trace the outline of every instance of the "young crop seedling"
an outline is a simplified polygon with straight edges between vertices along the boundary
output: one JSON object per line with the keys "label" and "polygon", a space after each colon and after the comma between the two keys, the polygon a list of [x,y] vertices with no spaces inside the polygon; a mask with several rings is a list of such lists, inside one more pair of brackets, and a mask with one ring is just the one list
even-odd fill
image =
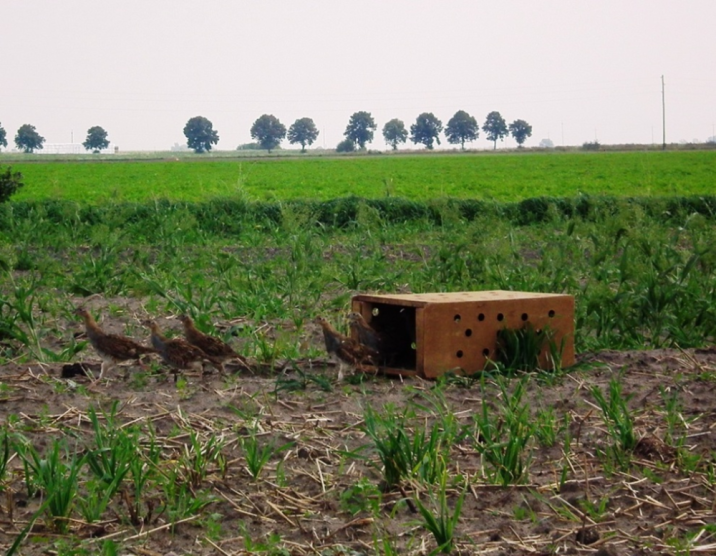
{"label": "young crop seedling", "polygon": [[554,408],[550,406],[539,410],[535,419],[534,433],[541,446],[548,448],[554,446],[556,443],[559,429],[556,417],[554,413]]}
{"label": "young crop seedling", "polygon": [[385,415],[378,413],[370,406],[366,406],[364,413],[364,422],[361,428],[371,440],[380,460],[385,489],[389,490],[399,485],[403,479],[416,478],[428,484],[434,484],[439,478],[443,470],[446,455],[450,444],[445,442],[444,433],[437,422],[429,429],[425,426],[416,425],[412,433],[408,427],[408,413],[406,409],[399,415],[392,406],[387,406]]}
{"label": "young crop seedling", "polygon": [[340,494],[339,503],[341,510],[346,512],[353,516],[363,512],[376,516],[380,515],[380,508],[382,497],[380,490],[367,479],[363,477]]}
{"label": "young crop seedling", "polygon": [[546,347],[548,359],[555,371],[559,369],[562,358],[562,347],[558,346],[554,338],[555,334],[552,330],[546,327],[540,330],[536,329],[529,323],[519,329],[503,328],[497,332],[497,363],[502,366],[509,372],[515,372],[520,371],[525,372],[542,370],[542,365],[540,359]]}
{"label": "young crop seedling", "polygon": [[493,409],[487,401],[491,397],[482,383],[482,402],[481,411],[474,414],[476,429],[475,448],[489,465],[488,478],[491,482],[505,486],[522,482],[525,478],[530,456],[525,453],[530,439],[535,431],[530,419],[529,406],[522,401],[527,381],[523,379],[519,380],[512,393],[509,393],[507,379],[502,379],[499,383],[502,401]]}
{"label": "young crop seedling", "polygon": [[596,385],[591,388],[592,394],[602,412],[608,433],[613,442],[608,451],[607,455],[612,457],[620,468],[627,468],[631,460],[631,455],[637,443],[636,434],[634,430],[634,421],[627,404],[631,396],[625,396],[622,392],[622,385],[619,377],[615,377],[610,380],[608,400]]}
{"label": "young crop seedling", "polygon": [[185,481],[193,488],[198,488],[209,473],[209,466],[213,464],[217,466],[222,475],[226,472],[226,459],[222,453],[225,442],[223,435],[219,435],[212,433],[206,441],[202,442],[200,437],[196,431],[192,430],[189,433],[189,444],[183,446],[183,450],[179,460],[179,465],[184,474]]}
{"label": "young crop seedling", "polygon": [[[124,500],[132,524],[138,526],[144,523],[150,523],[154,507],[154,502],[150,500],[148,493],[150,485],[167,479],[159,469],[161,456],[161,448],[152,429],[150,429],[147,444],[130,463],[129,473],[131,478],[131,488],[124,492]],[[143,502],[147,512],[142,511]]]}
{"label": "young crop seedling", "polygon": [[11,441],[8,432],[7,423],[0,430],[0,492],[5,491],[5,480],[7,469],[7,465],[10,459],[10,449]]}
{"label": "young crop seedling", "polygon": [[263,469],[270,459],[281,452],[290,448],[294,443],[286,443],[278,447],[274,441],[264,443],[259,440],[258,428],[254,427],[249,430],[249,436],[239,438],[239,442],[244,452],[247,467],[247,471],[254,481],[257,481]]}
{"label": "young crop seedling", "polygon": [[110,499],[116,492],[129,471],[132,460],[136,459],[138,454],[138,442],[137,438],[118,426],[115,420],[117,405],[116,400],[109,413],[102,413],[106,424],[101,424],[95,408],[90,406],[88,414],[94,433],[94,446],[88,447],[85,457],[85,461],[92,472],[104,487],[105,491]]}
{"label": "young crop seedling", "polygon": [[432,533],[438,547],[431,553],[451,554],[454,549],[457,525],[461,515],[464,499],[468,489],[467,484],[463,486],[452,511],[448,505],[447,490],[447,483],[448,471],[444,470],[438,483],[437,495],[432,497],[432,503],[430,507],[425,505],[417,496],[414,500],[423,521],[423,527]]}
{"label": "young crop seedling", "polygon": [[64,448],[64,458],[61,453],[61,447],[62,441],[55,439],[43,458],[36,450],[33,445],[28,442],[24,442],[17,445],[18,452],[23,462],[28,488],[28,492],[39,489],[47,499],[45,509],[55,529],[63,535],[69,531],[69,519],[77,499],[78,477],[84,462],[84,458],[69,455]]}
{"label": "young crop seedling", "polygon": [[165,505],[161,508],[160,513],[165,511],[169,519],[174,523],[185,518],[199,514],[205,507],[214,501],[214,496],[208,492],[203,490],[194,490],[184,479],[182,475],[182,470],[177,467],[172,467],[163,475],[160,487]]}

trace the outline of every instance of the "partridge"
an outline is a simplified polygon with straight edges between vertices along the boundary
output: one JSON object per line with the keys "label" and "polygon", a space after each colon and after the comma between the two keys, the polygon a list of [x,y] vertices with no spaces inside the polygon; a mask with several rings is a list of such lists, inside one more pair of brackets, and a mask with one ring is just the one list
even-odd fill
{"label": "partridge", "polygon": [[361,313],[357,312],[351,312],[348,316],[349,325],[355,337],[357,337],[359,343],[367,347],[371,350],[377,353],[383,352],[385,343],[384,338],[374,329],[369,325]]}
{"label": "partridge", "polygon": [[102,378],[105,368],[105,363],[110,363],[110,365],[115,365],[123,361],[132,360],[139,360],[143,354],[157,353],[156,349],[152,347],[142,345],[127,337],[104,332],[98,325],[93,317],[85,307],[79,307],[73,312],[84,320],[86,334],[93,347],[103,360],[100,370],[99,378]]}
{"label": "partridge", "polygon": [[236,359],[245,369],[249,369],[249,365],[244,357],[234,351],[232,347],[220,339],[203,333],[197,329],[192,318],[184,313],[178,317],[184,327],[184,336],[189,343],[201,349],[204,353],[217,359],[223,362],[229,359]]}
{"label": "partridge", "polygon": [[367,346],[363,345],[349,337],[339,332],[323,317],[319,316],[315,321],[322,327],[326,350],[329,356],[336,356],[339,360],[339,374],[342,374],[342,362],[360,368],[365,365],[375,366],[374,359],[378,354]]}
{"label": "partridge", "polygon": [[151,333],[151,340],[152,344],[159,354],[164,362],[175,370],[175,381],[176,379],[176,371],[201,367],[203,371],[203,363],[208,362],[219,371],[223,373],[223,365],[222,361],[212,356],[207,354],[199,348],[180,338],[175,338],[169,339],[163,336],[158,326],[155,321],[145,321],[144,325],[150,329]]}

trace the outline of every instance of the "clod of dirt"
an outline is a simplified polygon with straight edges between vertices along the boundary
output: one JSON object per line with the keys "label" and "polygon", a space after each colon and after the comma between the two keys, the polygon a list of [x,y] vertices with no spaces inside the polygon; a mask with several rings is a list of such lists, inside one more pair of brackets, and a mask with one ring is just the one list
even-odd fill
{"label": "clod of dirt", "polygon": [[581,484],[575,481],[568,481],[561,484],[559,488],[560,495],[563,494],[573,492],[580,492],[585,489]]}
{"label": "clod of dirt", "polygon": [[594,556],[618,556],[617,550],[612,547],[602,547],[596,552]]}
{"label": "clod of dirt", "polygon": [[576,541],[583,545],[589,545],[594,543],[599,540],[600,536],[597,530],[593,528],[588,529],[583,528],[576,532]]}
{"label": "clod of dirt", "polygon": [[74,363],[72,364],[66,364],[62,366],[60,378],[67,379],[73,378],[79,376],[90,376],[91,366],[83,363]]}
{"label": "clod of dirt", "polygon": [[655,436],[651,435],[640,438],[634,449],[634,453],[639,456],[651,461],[659,460],[663,462],[669,461],[673,459],[675,455],[674,449]]}
{"label": "clod of dirt", "polygon": [[543,519],[538,522],[535,529],[535,533],[541,535],[547,535],[552,532],[552,528],[549,522]]}

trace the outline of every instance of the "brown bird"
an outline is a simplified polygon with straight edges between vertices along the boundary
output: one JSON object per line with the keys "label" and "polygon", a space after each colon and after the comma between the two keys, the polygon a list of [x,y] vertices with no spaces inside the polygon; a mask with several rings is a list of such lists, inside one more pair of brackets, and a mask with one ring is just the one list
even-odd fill
{"label": "brown bird", "polygon": [[363,370],[363,365],[375,366],[374,358],[378,355],[375,351],[366,346],[339,332],[323,317],[320,316],[316,318],[316,322],[322,327],[326,350],[329,356],[336,356],[339,361],[339,376],[342,376],[342,363],[344,362]]}
{"label": "brown bird", "polygon": [[207,354],[199,348],[180,338],[175,338],[169,339],[163,336],[158,326],[155,321],[145,321],[143,324],[151,330],[151,340],[152,344],[162,358],[164,362],[175,370],[175,381],[176,379],[176,371],[200,367],[203,369],[204,362],[208,362],[223,374],[223,363],[219,359]]}
{"label": "brown bird", "polygon": [[385,341],[381,334],[380,334],[369,325],[361,313],[357,312],[351,312],[348,316],[349,326],[360,344],[366,346],[378,354],[384,352]]}
{"label": "brown bird", "polygon": [[246,369],[250,369],[249,365],[244,357],[234,351],[232,347],[220,339],[203,333],[197,329],[192,318],[185,314],[183,314],[178,317],[184,327],[184,334],[187,341],[191,344],[199,348],[205,353],[223,362],[230,359],[236,359]]}
{"label": "brown bird", "polygon": [[86,334],[91,344],[103,360],[99,376],[101,380],[105,369],[105,363],[109,362],[111,366],[123,361],[132,360],[139,360],[142,354],[157,353],[157,350],[151,347],[142,345],[127,337],[104,332],[98,325],[88,310],[83,307],[79,307],[73,312],[84,320]]}

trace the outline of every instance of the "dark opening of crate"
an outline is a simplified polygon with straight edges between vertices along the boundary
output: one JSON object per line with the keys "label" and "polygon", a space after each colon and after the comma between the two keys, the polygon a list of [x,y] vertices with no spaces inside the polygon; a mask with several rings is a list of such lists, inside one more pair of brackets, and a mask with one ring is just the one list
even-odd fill
{"label": "dark opening of crate", "polygon": [[362,313],[366,318],[371,326],[384,340],[384,346],[382,355],[381,366],[398,369],[415,370],[416,366],[416,321],[415,308],[389,304],[373,303],[363,303]]}

